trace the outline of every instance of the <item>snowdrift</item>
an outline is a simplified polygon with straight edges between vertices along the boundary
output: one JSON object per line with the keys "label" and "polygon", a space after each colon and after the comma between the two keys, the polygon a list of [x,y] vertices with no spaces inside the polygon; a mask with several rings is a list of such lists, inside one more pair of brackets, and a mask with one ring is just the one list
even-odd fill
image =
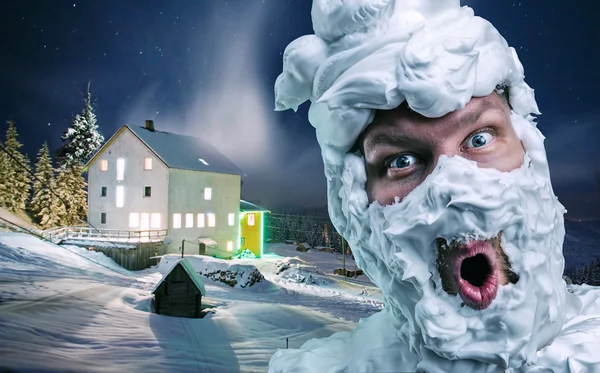
{"label": "snowdrift", "polygon": [[[216,282],[224,283],[232,287],[244,288],[252,286],[264,280],[264,276],[261,273],[255,266],[248,264],[241,264],[231,261],[223,260],[205,256],[186,256],[189,262],[198,273],[204,277]],[[169,271],[180,257],[179,255],[165,255],[158,264],[157,269],[160,273],[165,274]]]}

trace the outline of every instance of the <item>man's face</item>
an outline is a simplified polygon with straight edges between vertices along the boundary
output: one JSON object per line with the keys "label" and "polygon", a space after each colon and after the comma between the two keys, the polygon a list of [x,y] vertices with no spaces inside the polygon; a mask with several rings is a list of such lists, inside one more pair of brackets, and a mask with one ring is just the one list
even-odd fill
{"label": "man's face", "polygon": [[[511,171],[522,166],[525,151],[510,121],[510,110],[505,99],[495,92],[486,97],[472,99],[465,108],[436,119],[426,118],[403,106],[395,110],[379,112],[372,124],[363,134],[362,149],[365,158],[367,175],[367,192],[370,202],[376,201],[383,205],[391,205],[397,197],[401,200],[422,183],[435,167],[441,155],[452,156],[456,155],[475,162],[482,168],[494,168],[503,172]],[[460,293],[466,305],[476,309],[487,308],[495,297],[499,286],[518,282],[518,276],[511,271],[509,259],[502,249],[500,231],[497,237],[484,241],[462,242],[454,241],[448,242],[442,238],[437,239],[438,253],[437,263],[444,290],[450,294]]]}
{"label": "man's face", "polygon": [[440,118],[431,119],[423,117],[404,106],[394,110],[378,112],[373,122],[364,133],[362,139],[362,151],[365,157],[367,176],[367,192],[370,202],[377,201],[383,205],[391,205],[396,197],[401,200],[420,184],[434,169],[440,155],[452,156],[457,155],[476,162],[480,168],[494,168],[505,173],[519,167],[523,164],[524,149],[510,121],[510,110],[504,98],[494,92],[489,96],[481,98],[474,98],[463,108]]}

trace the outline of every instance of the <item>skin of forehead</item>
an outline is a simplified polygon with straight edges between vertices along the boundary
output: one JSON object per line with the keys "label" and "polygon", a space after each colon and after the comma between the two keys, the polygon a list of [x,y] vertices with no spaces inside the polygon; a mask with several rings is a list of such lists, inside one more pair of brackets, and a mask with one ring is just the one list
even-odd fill
{"label": "skin of forehead", "polygon": [[485,115],[485,111],[498,110],[503,110],[507,116],[509,113],[509,108],[504,97],[494,93],[486,97],[474,98],[462,109],[457,110],[439,118],[427,118],[409,109],[407,105],[405,104],[393,110],[381,111],[377,113],[373,122],[361,136],[356,144],[360,144],[360,149],[365,156],[368,150],[376,146],[371,140],[375,135],[383,133],[390,134],[397,133],[407,137],[411,137],[410,131],[411,127],[426,126],[422,129],[418,129],[419,134],[423,134],[428,131],[437,132],[455,132],[461,129],[460,123],[467,123],[471,121],[471,117],[478,114]]}

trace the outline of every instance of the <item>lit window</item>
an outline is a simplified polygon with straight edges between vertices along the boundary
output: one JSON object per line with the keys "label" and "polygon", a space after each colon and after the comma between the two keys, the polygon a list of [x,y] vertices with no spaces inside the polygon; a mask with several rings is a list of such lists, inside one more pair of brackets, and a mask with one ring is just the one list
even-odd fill
{"label": "lit window", "polygon": [[227,251],[233,251],[233,241],[227,241]]}
{"label": "lit window", "polygon": [[139,214],[137,213],[130,213],[129,216],[129,227],[132,228],[137,228],[139,225]]}
{"label": "lit window", "polygon": [[211,200],[212,196],[212,189],[208,187],[207,186],[204,190],[204,196],[205,200]]}
{"label": "lit window", "polygon": [[122,181],[124,178],[124,172],[125,162],[123,158],[119,158],[118,160],[117,158],[117,181]]}
{"label": "lit window", "polygon": [[194,217],[192,213],[187,213],[185,216],[186,224],[186,228],[193,228],[194,224],[193,223]]}
{"label": "lit window", "polygon": [[140,227],[142,230],[146,230],[149,229],[150,223],[150,214],[148,213],[141,213],[140,223]]}
{"label": "lit window", "polygon": [[176,229],[181,228],[181,215],[180,213],[176,213],[174,214],[173,215],[173,228]]}
{"label": "lit window", "polygon": [[154,229],[159,229],[161,225],[161,214],[159,213],[152,213],[151,216],[151,228]]}
{"label": "lit window", "polygon": [[211,227],[215,227],[216,223],[215,213],[209,213],[207,214],[208,222],[208,226]]}
{"label": "lit window", "polygon": [[235,217],[234,213],[229,213],[228,216],[228,222],[229,226],[234,226],[235,222]]}
{"label": "lit window", "polygon": [[248,215],[247,222],[249,226],[254,226],[255,224],[255,214],[253,213],[249,214]]}
{"label": "lit window", "polygon": [[145,186],[144,189],[144,197],[151,197],[151,186]]}
{"label": "lit window", "polygon": [[103,212],[101,214],[101,224],[106,224],[106,214],[107,213]]}
{"label": "lit window", "polygon": [[107,171],[108,169],[108,161],[106,160],[101,160],[100,163],[100,171]]}
{"label": "lit window", "polygon": [[144,160],[144,170],[152,170],[152,158],[150,157],[146,157]]}
{"label": "lit window", "polygon": [[197,216],[197,227],[199,228],[203,228],[205,225],[205,215],[202,213],[198,213]]}
{"label": "lit window", "polygon": [[116,187],[116,207],[120,208],[124,206],[124,186],[121,185]]}

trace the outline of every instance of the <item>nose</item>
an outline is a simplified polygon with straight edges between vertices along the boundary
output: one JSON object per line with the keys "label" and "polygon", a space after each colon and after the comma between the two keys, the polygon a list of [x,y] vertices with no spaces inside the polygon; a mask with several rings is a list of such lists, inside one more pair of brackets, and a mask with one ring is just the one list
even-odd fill
{"label": "nose", "polygon": [[424,173],[422,174],[421,181],[422,182],[431,174],[436,167],[438,163],[440,156],[444,155],[450,157],[457,155],[461,155],[459,149],[453,147],[446,144],[442,144],[437,148],[433,149],[431,155],[427,161],[427,166]]}

